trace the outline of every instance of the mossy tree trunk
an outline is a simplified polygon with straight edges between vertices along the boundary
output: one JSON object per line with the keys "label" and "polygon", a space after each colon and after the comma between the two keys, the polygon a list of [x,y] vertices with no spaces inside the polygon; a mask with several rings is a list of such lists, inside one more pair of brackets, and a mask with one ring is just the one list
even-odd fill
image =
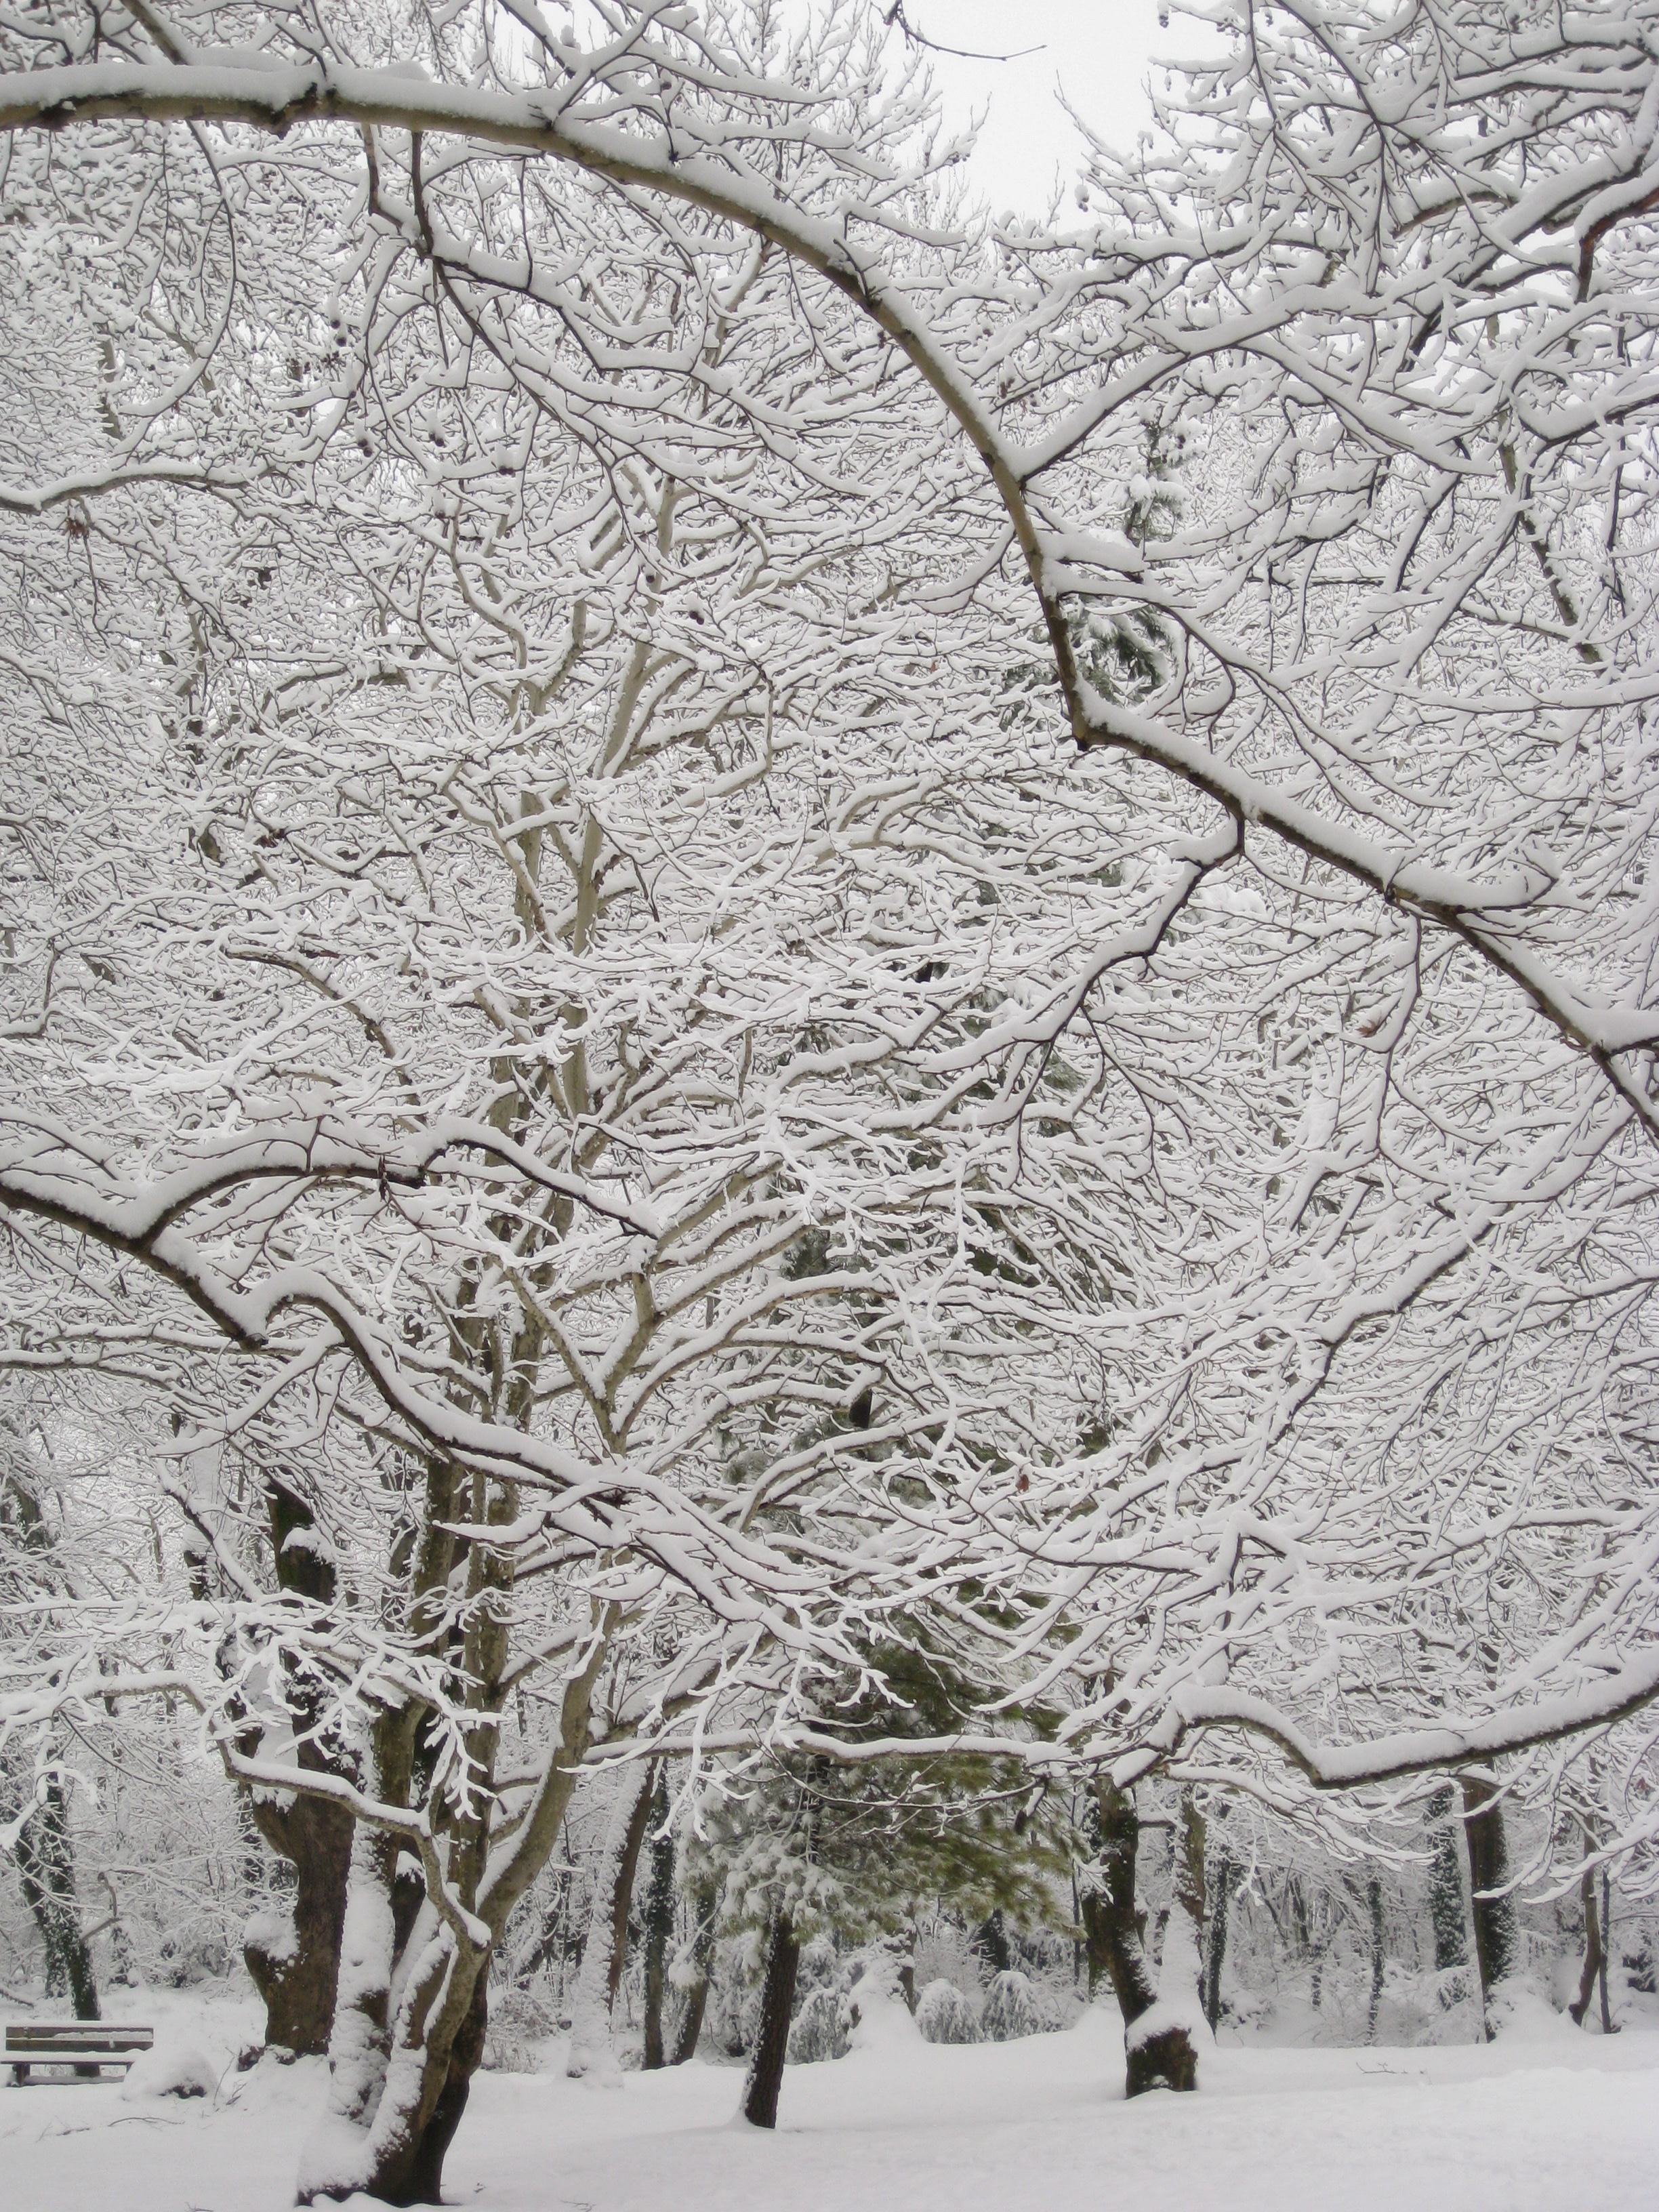
{"label": "mossy tree trunk", "polygon": [[1434,1794],[1428,1808],[1430,1855],[1429,1899],[1441,2004],[1449,2007],[1460,2002],[1466,1991],[1469,1953],[1462,1871],[1465,1850],[1458,1814],[1458,1796],[1449,1782]]}
{"label": "mossy tree trunk", "polygon": [[665,2065],[663,2019],[668,1947],[672,1935],[675,1910],[676,1841],[667,1824],[671,1807],[665,1773],[650,1803],[651,1839],[650,1871],[643,1916],[645,1962],[643,2070],[658,2070]]}
{"label": "mossy tree trunk", "polygon": [[1209,1923],[1206,1938],[1202,1996],[1204,2016],[1213,2034],[1218,2023],[1221,2007],[1221,1982],[1228,1942],[1231,1904],[1236,1869],[1224,1844],[1217,1856],[1213,1875],[1207,1886],[1211,1900]]}
{"label": "mossy tree trunk", "polygon": [[608,1996],[613,2009],[626,1964],[631,1903],[644,1838],[650,1823],[653,1797],[652,1785],[653,1766],[648,1766],[628,1823],[623,1851],[616,1869],[611,1904],[612,1942],[609,1968]]}
{"label": "mossy tree trunk", "polygon": [[[43,1781],[33,1785],[34,1807],[18,1829],[13,1851],[26,1904],[39,1929],[44,1948],[46,1991],[50,1996],[68,1996],[76,2021],[97,2021],[101,2014],[95,1973],[77,1898],[68,1798],[58,1772],[49,1768]],[[41,1587],[52,1586],[51,1526],[33,1486],[9,1468],[0,1481],[0,1528],[32,1562],[28,1581]],[[77,2069],[97,2074],[97,2068]]]}
{"label": "mossy tree trunk", "polygon": [[331,2028],[355,1823],[346,1809],[315,1798],[296,1797],[291,1805],[256,1804],[252,1810],[260,1834],[294,1868],[295,1886],[288,1926],[281,1939],[255,1921],[244,1938],[242,1956],[265,2008],[265,2043],[305,2056],[325,2053]]}
{"label": "mossy tree trunk", "polygon": [[1103,1777],[1096,1782],[1095,1823],[1099,1848],[1093,1882],[1081,1900],[1091,1995],[1103,1974],[1110,1980],[1127,2030],[1156,2002],[1157,1982],[1144,1947],[1144,1917],[1137,1911],[1135,1900],[1139,1823],[1133,1797]]}
{"label": "mossy tree trunk", "polygon": [[36,1808],[19,1831],[14,1850],[25,1900],[37,1924],[46,1953],[46,1986],[48,1996],[68,1996],[76,2021],[96,2021],[101,2015],[91,1951],[84,1932],[76,1891],[67,1800],[60,1782],[52,1778],[37,1794]]}
{"label": "mossy tree trunk", "polygon": [[1191,1790],[1183,1792],[1174,1863],[1174,1896],[1164,1936],[1158,1983],[1158,2017],[1163,2022],[1153,2033],[1129,2034],[1126,2072],[1126,2096],[1132,2097],[1158,2087],[1187,2093],[1197,2088],[1196,2030],[1202,2019],[1201,1987],[1206,1899],[1206,1823]]}

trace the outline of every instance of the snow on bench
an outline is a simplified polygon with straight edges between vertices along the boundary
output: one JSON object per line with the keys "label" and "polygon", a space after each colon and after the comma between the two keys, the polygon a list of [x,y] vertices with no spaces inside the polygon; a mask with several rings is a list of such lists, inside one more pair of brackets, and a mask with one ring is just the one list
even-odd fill
{"label": "snow on bench", "polygon": [[5,2063],[11,2067],[14,2087],[27,2082],[32,2066],[73,2064],[79,2077],[96,2076],[103,2064],[128,2068],[154,2045],[154,2030],[148,2026],[110,2025],[94,2022],[10,2024],[5,2029]]}

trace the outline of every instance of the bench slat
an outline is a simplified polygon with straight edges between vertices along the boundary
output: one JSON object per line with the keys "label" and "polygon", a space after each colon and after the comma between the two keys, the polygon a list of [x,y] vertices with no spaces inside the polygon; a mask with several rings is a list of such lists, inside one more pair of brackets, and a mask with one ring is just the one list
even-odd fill
{"label": "bench slat", "polygon": [[152,2047],[149,2039],[56,2039],[50,2041],[23,2039],[7,2042],[6,2051],[38,2054],[60,2050],[77,2052],[98,2050],[143,2051]]}
{"label": "bench slat", "polygon": [[75,2052],[144,2051],[153,2046],[153,2031],[148,2028],[118,2028],[102,2030],[94,2026],[80,2030],[46,2027],[8,2027],[5,2038],[5,2051],[36,2055],[60,2050]]}
{"label": "bench slat", "polygon": [[8,2038],[86,2039],[151,2036],[154,2031],[148,2026],[124,2023],[105,2023],[94,2021],[83,2023],[12,2023],[6,2027]]}
{"label": "bench slat", "polygon": [[81,2052],[99,2050],[116,2051],[143,2051],[152,2047],[150,2039],[96,2039],[76,2040],[56,2039],[50,2041],[21,2039],[6,2045],[6,2051],[37,2054],[58,2051]]}

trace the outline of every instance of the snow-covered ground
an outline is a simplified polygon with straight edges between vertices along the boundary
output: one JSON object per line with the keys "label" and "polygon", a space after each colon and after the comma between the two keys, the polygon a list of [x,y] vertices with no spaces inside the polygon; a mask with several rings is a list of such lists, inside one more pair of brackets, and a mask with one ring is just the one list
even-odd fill
{"label": "snow-covered ground", "polygon": [[[1648,2212],[1659,2200],[1659,2033],[1644,2027],[1606,2040],[1553,2020],[1494,2048],[1301,2050],[1223,2047],[1210,2058],[1200,2095],[1121,2101],[1121,2036],[1111,2013],[1097,2008],[1073,2031],[998,2046],[892,2045],[787,2072],[779,2130],[769,2137],[732,2124],[741,2075],[720,2065],[572,2084],[558,2074],[482,2075],[448,2166],[447,2199],[486,2212],[1093,2212],[1117,2202],[1145,2212]],[[124,2100],[116,2084],[0,2088],[0,2199],[8,2212],[276,2212],[290,2203],[299,2140],[324,2089],[321,2062],[234,2072],[237,2044],[257,2029],[258,2008],[153,1995],[141,2003],[165,2043],[195,2045],[227,2069],[216,2100]]]}

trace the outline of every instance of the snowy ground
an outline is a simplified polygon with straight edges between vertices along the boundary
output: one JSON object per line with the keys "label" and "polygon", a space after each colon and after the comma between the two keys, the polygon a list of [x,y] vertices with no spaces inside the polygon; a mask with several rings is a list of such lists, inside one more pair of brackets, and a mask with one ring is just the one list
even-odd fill
{"label": "snowy ground", "polygon": [[[771,2137],[732,2124],[740,2074],[706,2064],[591,2086],[554,2075],[481,2076],[448,2167],[448,2199],[483,2212],[1093,2212],[1116,2202],[1150,2212],[1649,2212],[1659,2200],[1659,2033],[1640,2028],[1606,2041],[1553,2021],[1539,2037],[1485,2048],[1218,2051],[1199,2096],[1121,2101],[1121,2031],[1099,2008],[1072,2031],[999,2047],[887,2047],[787,2073],[779,2131]],[[116,2084],[0,2088],[0,2198],[9,2212],[274,2212],[289,2203],[299,2139],[323,2091],[321,2062],[234,2074],[235,2046],[257,2027],[258,2008],[152,1996],[125,2008],[155,2022],[159,2044],[190,2042],[228,2069],[216,2101],[124,2100]]]}

